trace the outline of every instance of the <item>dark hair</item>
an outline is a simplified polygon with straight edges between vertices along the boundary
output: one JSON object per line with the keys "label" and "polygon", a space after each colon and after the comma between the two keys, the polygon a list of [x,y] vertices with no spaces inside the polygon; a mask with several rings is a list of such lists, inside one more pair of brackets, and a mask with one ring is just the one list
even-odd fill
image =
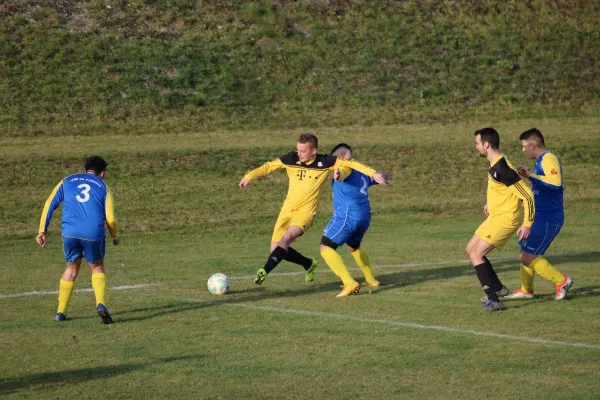
{"label": "dark hair", "polygon": [[105,160],[98,156],[91,156],[85,160],[85,168],[86,172],[89,171],[94,171],[95,174],[98,175],[102,172],[106,170],[107,165],[108,165]]}
{"label": "dark hair", "polygon": [[311,144],[313,148],[318,148],[318,140],[316,136],[312,134],[308,133],[304,133],[306,134],[302,134],[298,140],[299,143],[309,143]]}
{"label": "dark hair", "polygon": [[494,128],[489,127],[483,128],[475,131],[475,136],[480,135],[482,143],[486,142],[494,149],[499,149],[500,140],[498,132]]}
{"label": "dark hair", "polygon": [[538,145],[545,146],[544,138],[541,132],[536,128],[532,128],[522,133],[521,134],[519,139],[522,140],[526,140],[535,139]]}
{"label": "dark hair", "polygon": [[352,150],[350,146],[348,144],[344,143],[339,143],[331,150],[330,154],[333,155],[336,151],[340,149],[344,149],[350,152],[352,152]]}

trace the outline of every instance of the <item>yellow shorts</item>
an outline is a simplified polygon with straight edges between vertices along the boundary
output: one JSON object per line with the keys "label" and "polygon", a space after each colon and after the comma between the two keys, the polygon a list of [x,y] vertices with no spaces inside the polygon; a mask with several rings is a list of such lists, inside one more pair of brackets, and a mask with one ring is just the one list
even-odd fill
{"label": "yellow shorts", "polygon": [[286,210],[282,209],[276,222],[275,225],[272,237],[272,242],[279,242],[287,230],[292,226],[297,226],[304,232],[312,225],[313,219],[316,214],[315,212],[309,211],[303,209],[297,210]]}
{"label": "yellow shorts", "polygon": [[478,237],[497,248],[501,247],[517,232],[519,225],[508,224],[505,222],[497,218],[488,217],[478,228],[475,233]]}

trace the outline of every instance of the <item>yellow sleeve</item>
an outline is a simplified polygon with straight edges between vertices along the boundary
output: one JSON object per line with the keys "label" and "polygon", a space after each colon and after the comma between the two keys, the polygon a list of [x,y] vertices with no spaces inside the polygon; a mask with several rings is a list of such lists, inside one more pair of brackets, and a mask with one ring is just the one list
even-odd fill
{"label": "yellow sleeve", "polygon": [[61,187],[63,182],[62,179],[54,188],[49,196],[46,201],[42,213],[39,226],[38,233],[46,233],[46,232],[54,211],[59,205],[62,200],[63,200]]}
{"label": "yellow sleeve", "polygon": [[118,239],[118,226],[116,218],[114,212],[114,198],[111,190],[107,186],[107,194],[105,202],[105,210],[106,224],[112,238],[114,240]]}
{"label": "yellow sleeve", "polygon": [[533,223],[535,212],[534,198],[533,193],[531,189],[528,185],[524,184],[522,180],[512,185],[507,186],[510,191],[523,201],[524,211],[525,209],[523,225],[527,227],[531,227]]}
{"label": "yellow sleeve", "polygon": [[279,158],[272,161],[268,162],[257,168],[251,171],[247,172],[244,177],[245,179],[254,180],[277,170],[285,166],[284,165]]}
{"label": "yellow sleeve", "polygon": [[356,161],[352,159],[345,159],[337,158],[337,160],[332,167],[332,169],[347,167],[358,171],[369,176],[371,179],[373,176],[377,171]]}
{"label": "yellow sleeve", "polygon": [[557,158],[554,154],[550,153],[544,156],[542,160],[541,165],[545,175],[530,174],[530,180],[536,180],[541,181],[543,185],[549,188],[553,188],[557,189],[562,186],[562,173],[560,164]]}
{"label": "yellow sleeve", "polygon": [[343,168],[339,168],[340,174],[338,181],[341,181],[345,180],[351,173],[352,171],[353,170],[347,167],[341,167]]}

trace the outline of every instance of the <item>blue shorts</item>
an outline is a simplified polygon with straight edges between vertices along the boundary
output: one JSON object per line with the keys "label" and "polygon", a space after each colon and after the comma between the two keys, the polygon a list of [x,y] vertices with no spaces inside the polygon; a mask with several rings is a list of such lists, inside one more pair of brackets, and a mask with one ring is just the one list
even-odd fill
{"label": "blue shorts", "polygon": [[370,225],[370,218],[366,218],[365,216],[352,217],[351,215],[341,215],[335,214],[330,220],[325,229],[323,235],[339,245],[347,244],[356,246],[362,242],[364,236]]}
{"label": "blue shorts", "polygon": [[534,222],[531,228],[530,235],[527,239],[519,241],[522,251],[534,255],[544,255],[551,243],[561,230],[562,226],[551,222],[541,221],[537,222],[534,218]]}
{"label": "blue shorts", "polygon": [[97,240],[87,240],[65,236],[63,234],[63,246],[66,262],[73,262],[80,258],[85,257],[85,260],[89,263],[93,263],[104,258],[105,252],[105,238]]}

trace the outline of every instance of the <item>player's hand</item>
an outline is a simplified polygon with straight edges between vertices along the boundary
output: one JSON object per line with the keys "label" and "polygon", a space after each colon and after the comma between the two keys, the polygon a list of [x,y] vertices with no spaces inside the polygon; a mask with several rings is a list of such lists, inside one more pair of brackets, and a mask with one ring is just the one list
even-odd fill
{"label": "player's hand", "polygon": [[239,187],[242,188],[247,186],[251,181],[249,179],[243,178],[239,183]]}
{"label": "player's hand", "polygon": [[46,234],[42,232],[36,236],[36,240],[39,245],[43,248],[44,248],[47,242]]}
{"label": "player's hand", "polygon": [[486,216],[489,216],[489,211],[487,203],[484,206],[483,210]]}
{"label": "player's hand", "polygon": [[119,244],[121,240],[121,238],[116,238],[118,239],[113,239],[113,245],[115,246],[119,245]]}
{"label": "player's hand", "polygon": [[522,165],[520,165],[517,169],[518,174],[522,176],[522,177],[529,178],[530,174],[529,170],[525,167]]}
{"label": "player's hand", "polygon": [[339,178],[341,174],[339,169],[335,169],[333,173],[333,179],[337,181]]}
{"label": "player's hand", "polygon": [[379,173],[381,173],[388,184],[392,177],[392,173],[391,172],[379,171]]}
{"label": "player's hand", "polygon": [[518,229],[517,234],[518,238],[519,236],[519,240],[523,240],[528,238],[530,234],[530,228],[525,226],[522,226]]}
{"label": "player's hand", "polygon": [[381,172],[376,172],[373,176],[373,180],[379,184],[380,184],[384,185],[388,183],[387,174],[385,174]]}

